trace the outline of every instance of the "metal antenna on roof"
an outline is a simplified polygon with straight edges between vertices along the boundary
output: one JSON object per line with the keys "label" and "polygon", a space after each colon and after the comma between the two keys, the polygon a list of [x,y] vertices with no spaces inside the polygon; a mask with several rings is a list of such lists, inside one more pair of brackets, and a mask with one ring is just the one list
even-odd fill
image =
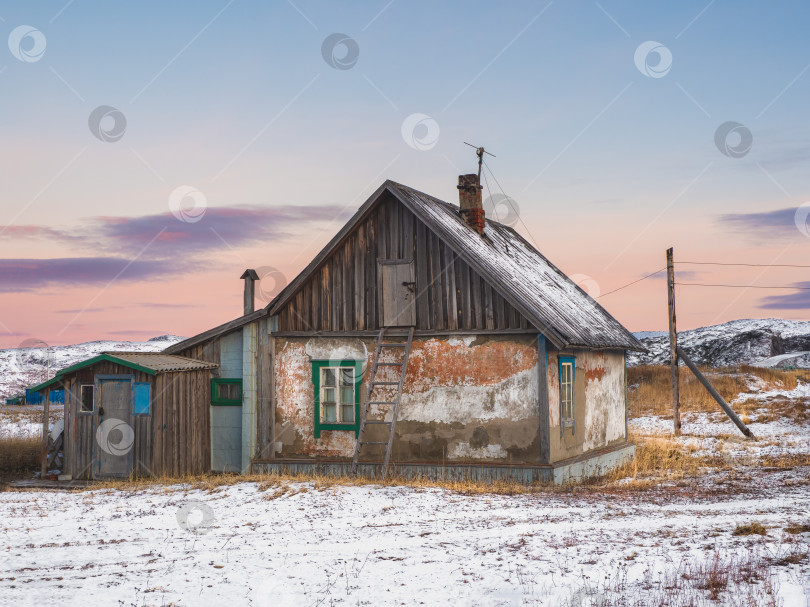
{"label": "metal antenna on roof", "polygon": [[483,157],[484,154],[487,154],[493,157],[497,157],[489,152],[487,152],[483,147],[479,147],[469,143],[465,141],[465,144],[476,149],[476,154],[478,158],[478,179],[480,183],[482,169]]}

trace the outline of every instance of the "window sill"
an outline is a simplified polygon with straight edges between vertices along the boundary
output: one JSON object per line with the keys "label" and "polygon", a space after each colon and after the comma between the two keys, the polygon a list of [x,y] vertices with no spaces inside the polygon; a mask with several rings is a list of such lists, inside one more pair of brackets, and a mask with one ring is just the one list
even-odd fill
{"label": "window sill", "polygon": [[318,423],[316,429],[315,438],[320,438],[320,433],[323,431],[341,431],[354,432],[356,437],[359,432],[359,424],[353,423]]}

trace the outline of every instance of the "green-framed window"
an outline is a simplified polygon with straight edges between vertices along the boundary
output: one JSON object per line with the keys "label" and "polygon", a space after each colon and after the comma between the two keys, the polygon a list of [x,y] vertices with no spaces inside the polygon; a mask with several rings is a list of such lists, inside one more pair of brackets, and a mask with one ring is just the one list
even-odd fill
{"label": "green-framed window", "polygon": [[357,437],[360,423],[360,385],[362,381],[362,361],[350,360],[312,360],[312,377],[315,398],[314,411],[314,436],[319,439],[322,430],[340,430],[353,431]]}
{"label": "green-framed window", "polygon": [[242,406],[242,379],[222,378],[213,378],[212,383],[211,404],[215,406]]}
{"label": "green-framed window", "polygon": [[575,428],[574,420],[575,416],[575,357],[559,355],[559,362],[560,405],[560,417],[561,437],[566,427],[571,427],[573,435]]}

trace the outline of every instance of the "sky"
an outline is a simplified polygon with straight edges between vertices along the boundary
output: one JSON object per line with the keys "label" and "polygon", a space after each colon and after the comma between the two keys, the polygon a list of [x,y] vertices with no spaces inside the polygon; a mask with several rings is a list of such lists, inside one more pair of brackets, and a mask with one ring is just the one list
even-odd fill
{"label": "sky", "polygon": [[250,266],[262,276],[257,305],[263,305],[303,268],[386,178],[456,203],[457,175],[476,171],[475,152],[465,141],[488,149],[485,195],[488,215],[509,223],[634,332],[667,328],[666,282],[662,272],[624,287],[665,267],[665,249],[675,247],[679,331],[744,317],[809,319],[810,279],[810,265],[809,121],[810,75],[810,7],[801,1],[753,2],[722,0],[630,3],[617,0],[443,3],[394,0],[344,3],[301,0],[269,2],[238,0],[118,3],[83,0],[0,3],[0,31],[9,44],[0,46],[0,347],[15,347],[32,338],[56,345],[103,339],[144,339],[168,333],[190,336],[241,315],[243,271]]}

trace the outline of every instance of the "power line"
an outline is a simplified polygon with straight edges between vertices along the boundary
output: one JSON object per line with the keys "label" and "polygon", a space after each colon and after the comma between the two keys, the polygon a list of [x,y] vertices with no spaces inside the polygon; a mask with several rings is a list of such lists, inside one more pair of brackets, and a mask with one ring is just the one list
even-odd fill
{"label": "power line", "polygon": [[753,267],[780,267],[803,268],[810,268],[810,265],[792,264],[765,264],[743,263],[706,262],[682,261],[676,261],[675,264],[704,265],[734,266]]}
{"label": "power line", "polygon": [[[492,200],[492,196],[488,181],[486,174],[486,172],[483,172],[483,175],[486,186],[489,196],[490,200]],[[496,205],[493,204],[493,210],[496,216],[496,220],[497,219],[499,223],[500,221],[497,211]]]}
{"label": "power line", "polygon": [[688,283],[676,282],[675,284],[679,286],[693,286],[716,287],[741,288],[749,289],[747,288],[762,289],[783,289],[806,290],[810,290],[810,287],[786,286],[768,286],[746,285],[720,284],[689,283]]}
{"label": "power line", "polygon": [[603,294],[596,298],[597,299],[601,298],[616,292],[633,285],[657,274],[667,269],[664,267],[656,271],[631,282],[623,286]]}
{"label": "power line", "polygon": [[[516,216],[523,226],[530,238],[534,241],[535,247],[539,248],[539,245],[520,215],[519,211],[512,203],[512,199],[507,195],[489,166],[482,158],[483,163],[503,195],[507,204],[512,208]],[[492,200],[493,206],[494,208],[496,206],[494,200]]]}

